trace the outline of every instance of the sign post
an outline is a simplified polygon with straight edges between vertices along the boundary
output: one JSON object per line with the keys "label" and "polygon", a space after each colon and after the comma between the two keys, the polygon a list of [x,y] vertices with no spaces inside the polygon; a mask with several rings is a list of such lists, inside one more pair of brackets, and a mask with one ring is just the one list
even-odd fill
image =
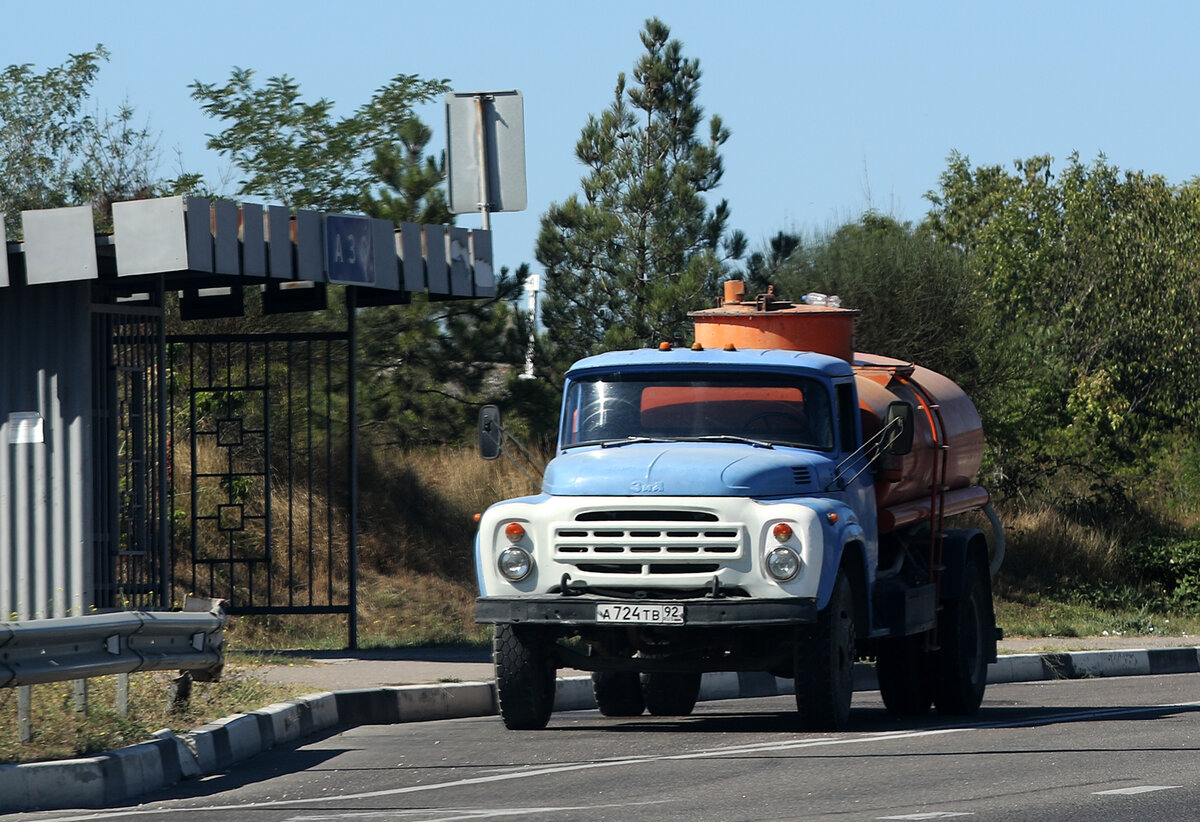
{"label": "sign post", "polygon": [[521,91],[491,91],[487,92],[450,92],[446,97],[448,148],[447,154],[448,206],[452,214],[480,212],[482,216],[482,229],[490,229],[490,212],[525,210],[527,203],[524,144],[523,99]]}

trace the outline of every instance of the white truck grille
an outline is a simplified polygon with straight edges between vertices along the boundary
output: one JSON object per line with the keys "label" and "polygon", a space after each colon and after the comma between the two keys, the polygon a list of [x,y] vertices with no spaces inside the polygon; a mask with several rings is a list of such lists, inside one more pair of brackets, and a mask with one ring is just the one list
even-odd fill
{"label": "white truck grille", "polygon": [[554,559],[594,573],[651,574],[711,573],[725,563],[742,558],[744,550],[745,529],[742,523],[719,521],[695,521],[673,519],[669,513],[662,519],[653,519],[643,514],[635,520],[609,519],[602,521],[580,521],[554,524]]}

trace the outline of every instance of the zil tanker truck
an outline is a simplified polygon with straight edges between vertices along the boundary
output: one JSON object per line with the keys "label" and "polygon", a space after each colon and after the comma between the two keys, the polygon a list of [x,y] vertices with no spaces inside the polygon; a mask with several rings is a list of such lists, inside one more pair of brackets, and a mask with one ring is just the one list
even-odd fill
{"label": "zil tanker truck", "polygon": [[[1002,551],[1003,535],[984,488],[975,483],[984,447],[980,418],[968,396],[948,378],[909,362],[853,351],[855,311],[831,305],[792,304],[769,293],[745,300],[743,283],[733,281],[716,308],[694,312],[695,344],[599,354],[576,362],[566,374],[556,455],[546,467],[539,494],[496,503],[480,516],[475,552],[479,590],[475,620],[494,625],[494,661],[500,715],[510,729],[543,729],[552,713],[557,668],[591,671],[596,704],[606,717],[687,715],[694,709],[703,672],[764,672],[793,679],[799,724],[806,729],[837,730],[849,722],[855,660],[874,659],[883,702],[895,715],[969,714],[978,710],[998,641],[990,585]],[[486,458],[498,456],[506,437],[491,406],[481,414],[480,444]],[[951,526],[953,516],[972,511],[984,511],[997,537],[993,560],[983,530]]]}

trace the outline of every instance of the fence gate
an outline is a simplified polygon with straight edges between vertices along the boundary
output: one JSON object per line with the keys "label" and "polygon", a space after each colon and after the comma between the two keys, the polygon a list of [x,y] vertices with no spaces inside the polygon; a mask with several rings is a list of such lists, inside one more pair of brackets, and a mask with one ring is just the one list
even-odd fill
{"label": "fence gate", "polygon": [[173,501],[170,529],[175,597],[187,593],[225,599],[231,614],[348,614],[351,647],[356,646],[356,557],[354,515],[356,441],[350,384],[354,371],[352,329],[345,333],[167,336],[170,497]]}
{"label": "fence gate", "polygon": [[145,609],[166,607],[169,586],[164,509],[166,475],[161,358],[163,312],[161,308],[113,304],[91,305],[92,359],[92,445],[95,470],[93,486],[94,603],[97,608]]}

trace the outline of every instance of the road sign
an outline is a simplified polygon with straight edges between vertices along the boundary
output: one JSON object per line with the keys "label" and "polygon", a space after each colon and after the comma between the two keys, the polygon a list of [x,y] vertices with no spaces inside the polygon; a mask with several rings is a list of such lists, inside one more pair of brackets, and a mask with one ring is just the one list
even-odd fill
{"label": "road sign", "polygon": [[524,210],[527,205],[522,92],[515,91],[451,92],[446,97],[448,144],[448,205],[452,213],[485,212],[499,212]]}
{"label": "road sign", "polygon": [[330,214],[325,217],[326,267],[329,282],[344,285],[374,285],[376,281],[376,270],[373,256],[372,227],[370,218],[361,216],[339,215]]}

